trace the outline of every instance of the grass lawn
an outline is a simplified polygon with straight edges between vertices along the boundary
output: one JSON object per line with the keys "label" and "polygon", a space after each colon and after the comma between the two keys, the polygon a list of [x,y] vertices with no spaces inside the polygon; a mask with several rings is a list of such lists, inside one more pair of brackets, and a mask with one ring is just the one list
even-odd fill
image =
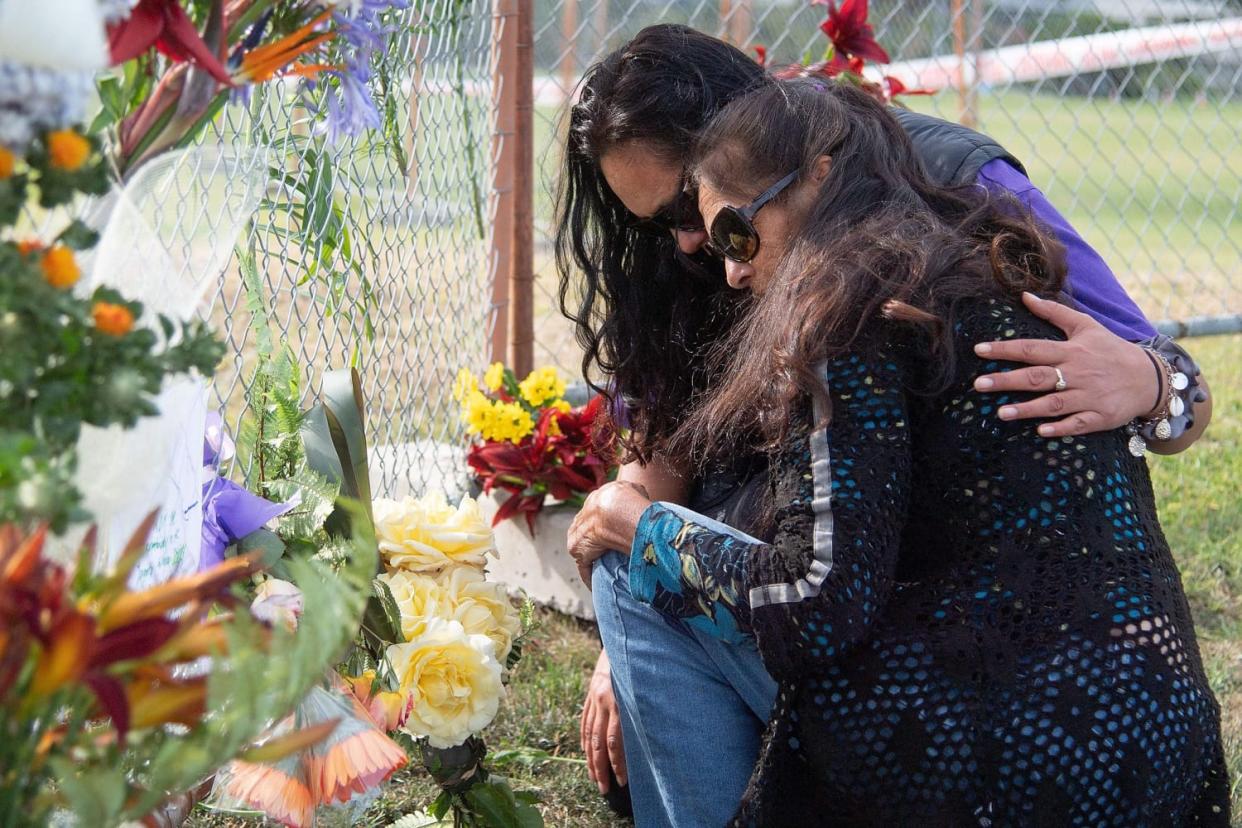
{"label": "grass lawn", "polygon": [[[1216,394],[1213,425],[1200,443],[1184,455],[1150,460],[1165,531],[1178,559],[1196,619],[1201,650],[1213,686],[1222,707],[1228,757],[1234,775],[1235,813],[1242,810],[1242,617],[1242,421],[1242,335],[1195,340],[1190,344]],[[547,825],[592,828],[616,824],[587,778],[578,744],[578,711],[598,647],[591,627],[551,612],[541,614],[541,627],[515,672],[509,699],[485,736],[492,749],[534,748],[555,756],[557,760],[509,764],[502,769],[518,787],[539,791],[543,801],[542,808]],[[416,769],[402,774],[367,816],[367,825],[382,826],[430,801],[435,791],[427,778]],[[200,815],[191,824],[201,828],[244,823]]]}

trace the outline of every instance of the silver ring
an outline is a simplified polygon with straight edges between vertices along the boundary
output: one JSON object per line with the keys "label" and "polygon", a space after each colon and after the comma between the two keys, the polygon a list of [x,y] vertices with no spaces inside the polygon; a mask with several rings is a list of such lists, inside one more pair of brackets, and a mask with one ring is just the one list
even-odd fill
{"label": "silver ring", "polygon": [[1064,391],[1068,386],[1064,376],[1060,368],[1056,367],[1052,367],[1057,377],[1057,381],[1053,389],[1058,392]]}

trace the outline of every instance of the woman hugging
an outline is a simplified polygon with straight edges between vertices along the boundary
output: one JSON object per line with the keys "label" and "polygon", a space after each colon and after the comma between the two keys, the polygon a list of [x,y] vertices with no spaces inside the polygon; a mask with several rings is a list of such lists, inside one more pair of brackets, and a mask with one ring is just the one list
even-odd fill
{"label": "woman hugging", "polygon": [[[904,122],[849,83],[762,77],[694,132],[681,159],[656,158],[677,173],[669,206],[622,195],[644,160],[622,142],[600,158],[593,197],[628,232],[665,236],[627,286],[590,273],[582,310],[598,299],[613,306],[612,327],[587,325],[588,356],[611,375],[611,392],[627,402],[632,460],[620,480],[592,494],[571,531],[571,549],[592,582],[623,734],[638,825],[743,825],[1228,825],[1229,793],[1216,702],[1208,688],[1180,578],[1160,527],[1135,424],[1058,422],[1051,430],[1025,420],[1076,379],[1062,350],[1095,322],[1060,303],[1066,289],[1066,247],[1006,189],[931,179]],[[647,320],[659,359],[623,352],[616,329],[641,325],[653,294],[664,307]],[[1172,398],[1178,364],[1153,349],[1142,380]],[[578,229],[561,252],[589,263],[609,243]],[[1047,386],[1012,361],[1019,350],[1044,366]],[[1150,420],[1171,414],[1159,397]]]}

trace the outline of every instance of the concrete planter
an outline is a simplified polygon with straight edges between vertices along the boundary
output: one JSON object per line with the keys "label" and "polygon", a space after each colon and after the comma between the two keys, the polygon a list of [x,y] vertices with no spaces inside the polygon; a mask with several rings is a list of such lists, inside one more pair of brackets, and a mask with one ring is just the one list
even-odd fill
{"label": "concrete planter", "polygon": [[[567,551],[567,533],[576,513],[573,508],[548,504],[536,518],[534,535],[529,531],[524,517],[503,521],[494,528],[498,557],[488,561],[488,578],[507,584],[514,593],[523,592],[533,601],[579,618],[594,620],[591,592],[579,577],[577,567]],[[507,495],[502,493],[480,496],[480,506],[486,518],[490,521]]]}

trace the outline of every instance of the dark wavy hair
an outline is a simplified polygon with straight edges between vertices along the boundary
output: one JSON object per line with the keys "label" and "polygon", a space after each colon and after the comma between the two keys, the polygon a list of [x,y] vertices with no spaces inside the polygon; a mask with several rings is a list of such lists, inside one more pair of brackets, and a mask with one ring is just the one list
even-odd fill
{"label": "dark wavy hair", "polygon": [[659,158],[681,166],[688,159],[699,132],[722,107],[763,80],[763,69],[740,51],[709,36],[680,25],[657,25],[642,30],[634,39],[589,69],[582,83],[579,101],[571,110],[557,209],[556,259],[560,276],[559,297],[562,312],[575,323],[577,339],[584,349],[583,377],[603,375],[609,380],[601,392],[624,401],[632,434],[625,447],[644,460],[676,427],[690,400],[707,385],[705,352],[731,329],[738,314],[738,298],[725,284],[720,262],[690,261],[678,251],[672,237],[648,237],[628,226],[629,213],[607,185],[598,162],[610,149],[636,141]]}
{"label": "dark wavy hair", "polygon": [[718,344],[708,362],[715,381],[696,403],[667,446],[669,453],[703,462],[746,448],[772,451],[786,438],[797,405],[809,395],[824,397],[823,385],[814,368],[824,360],[847,352],[883,318],[896,322],[882,336],[918,330],[920,340],[932,349],[931,371],[915,392],[933,394],[944,390],[955,376],[953,330],[962,300],[989,295],[1017,298],[1025,290],[1050,297],[1059,290],[1065,279],[1064,248],[1040,230],[1015,201],[1000,201],[976,185],[946,189],[929,180],[908,136],[884,106],[850,83],[821,80],[771,80],[727,106],[703,132],[695,149],[693,175],[737,203],[744,203],[795,169],[804,182],[820,157],[829,156],[832,164],[807,214],[795,223],[788,248],[763,296]]}

